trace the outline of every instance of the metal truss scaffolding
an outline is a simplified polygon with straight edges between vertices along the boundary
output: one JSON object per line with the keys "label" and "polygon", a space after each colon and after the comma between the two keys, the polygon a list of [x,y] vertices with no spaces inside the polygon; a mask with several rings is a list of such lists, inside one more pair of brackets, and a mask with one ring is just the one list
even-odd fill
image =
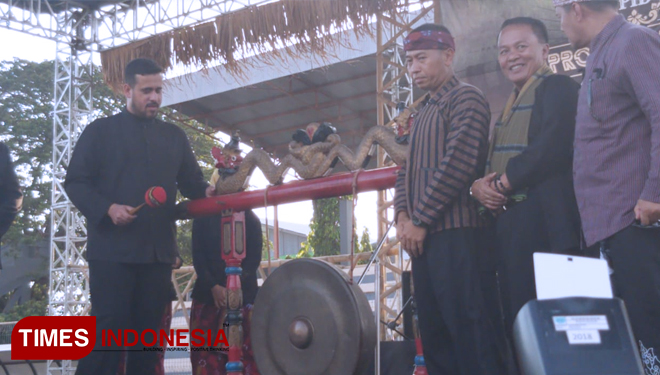
{"label": "metal truss scaffolding", "polygon": [[[142,39],[166,31],[210,20],[219,15],[240,9],[244,7],[262,4],[271,0],[127,0],[123,1],[109,0],[54,1],[50,0],[0,0],[0,21],[5,24],[0,26],[53,40],[60,38],[71,38],[70,29],[59,28],[58,17],[63,13],[71,13],[85,10],[84,5],[94,5],[94,9],[86,9],[96,22],[84,25],[84,31],[98,50],[117,46]],[[84,7],[74,7],[77,3]]]}
{"label": "metal truss scaffolding", "polygon": [[[378,125],[392,126],[397,114],[396,105],[402,101],[408,107],[414,107],[412,81],[405,66],[402,42],[404,37],[414,24],[423,18],[436,7],[440,7],[437,2],[420,1],[415,3],[420,5],[421,10],[415,16],[405,11],[380,15],[377,20],[377,101],[378,105],[377,120]],[[402,250],[397,240],[388,240],[381,251],[376,268],[376,306],[377,322],[389,322],[397,317],[402,307],[402,295],[401,291],[403,271],[410,270],[409,260],[404,263]],[[394,219],[393,200],[393,189],[378,192],[377,212],[378,216],[378,238],[383,238]],[[378,342],[401,339],[397,333],[387,330],[384,325],[379,324],[378,335]],[[383,150],[378,148],[378,167],[384,167],[390,164]],[[411,5],[407,0],[404,9],[409,9]],[[389,231],[388,237],[393,236],[393,231]]]}
{"label": "metal truss scaffolding", "polygon": [[[49,315],[85,315],[89,309],[89,287],[86,262],[83,257],[86,247],[86,225],[83,217],[70,201],[63,190],[63,183],[75,143],[93,112],[92,87],[93,64],[91,47],[92,42],[85,34],[85,29],[94,25],[95,19],[92,12],[85,10],[61,12],[56,18],[57,27],[54,92],[53,135],[53,172],[51,218],[51,249],[49,303]],[[71,361],[49,361],[47,366],[49,374],[65,374],[72,373]]]}

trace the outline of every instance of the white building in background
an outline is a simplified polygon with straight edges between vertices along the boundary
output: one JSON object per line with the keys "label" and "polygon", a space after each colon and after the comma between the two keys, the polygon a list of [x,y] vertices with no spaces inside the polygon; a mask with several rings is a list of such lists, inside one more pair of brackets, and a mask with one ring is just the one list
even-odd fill
{"label": "white building in background", "polygon": [[[282,258],[288,255],[295,256],[300,251],[302,242],[307,241],[307,237],[310,231],[309,225],[278,221],[279,237],[279,256]],[[268,220],[268,238],[271,243],[275,244],[274,228],[274,224],[272,220]],[[262,223],[262,231],[265,237],[266,233],[265,231],[266,226],[265,219],[260,219]],[[274,250],[271,248],[271,257],[274,257]]]}

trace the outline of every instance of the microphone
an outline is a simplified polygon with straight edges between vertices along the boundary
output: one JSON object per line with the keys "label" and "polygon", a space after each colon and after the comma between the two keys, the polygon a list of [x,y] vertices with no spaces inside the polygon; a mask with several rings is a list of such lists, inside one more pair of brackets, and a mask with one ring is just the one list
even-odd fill
{"label": "microphone", "polygon": [[146,205],[153,208],[159,207],[165,203],[167,199],[167,195],[165,191],[161,186],[155,186],[148,189],[145,194],[145,202],[137,207],[133,208],[129,213],[134,216],[140,209]]}

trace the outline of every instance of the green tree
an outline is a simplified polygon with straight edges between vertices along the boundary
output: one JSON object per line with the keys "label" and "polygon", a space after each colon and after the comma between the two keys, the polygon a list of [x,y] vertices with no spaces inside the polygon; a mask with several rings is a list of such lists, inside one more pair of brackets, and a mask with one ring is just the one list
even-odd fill
{"label": "green tree", "polygon": [[364,226],[363,231],[359,243],[359,247],[357,251],[358,252],[371,252],[373,251],[373,247],[372,247],[368,228]]}
{"label": "green tree", "polygon": [[274,248],[273,243],[266,235],[266,231],[262,232],[262,260],[268,260],[269,252],[270,250]]}
{"label": "green tree", "polygon": [[47,314],[48,288],[48,277],[44,277],[36,281],[35,281],[31,289],[31,296],[30,300],[14,307],[6,313],[0,314],[0,322],[8,322],[17,321],[28,316],[39,316]]}
{"label": "green tree", "polygon": [[[47,239],[49,235],[48,227],[50,219],[51,189],[53,119],[51,114],[53,110],[53,78],[54,66],[53,62],[37,63],[16,59],[12,61],[0,62],[0,137],[11,150],[20,184],[24,193],[23,206],[14,223],[2,240],[4,258],[17,257],[27,252],[28,248]],[[0,320],[13,320],[29,314],[43,315],[47,303],[46,292],[48,285],[48,262],[44,261],[40,269],[32,269],[27,271],[34,277],[31,292],[32,299],[25,304],[16,306],[0,316]],[[0,309],[5,311],[5,306],[14,292],[10,293],[0,297]]]}
{"label": "green tree", "polygon": [[[310,240],[304,241],[306,242],[301,243],[301,247],[295,258],[312,257],[314,257],[314,249],[310,246],[309,241]],[[285,259],[293,259],[294,257],[290,256],[285,257]],[[308,237],[309,239],[309,234]]]}
{"label": "green tree", "polygon": [[[369,233],[368,228],[364,227],[360,240],[357,243],[356,253],[362,253],[366,252],[370,253],[374,250],[372,246]],[[365,259],[358,262],[358,264],[367,264],[368,260]],[[356,239],[357,241],[357,236]]]}
{"label": "green tree", "polygon": [[23,209],[18,215],[13,225],[3,239],[4,243],[15,243],[22,238],[26,241],[33,242],[46,235],[46,224],[49,217],[51,181],[47,173],[51,169],[52,147],[52,116],[53,66],[52,62],[34,63],[22,60],[0,62],[0,133],[2,139],[12,152],[20,183],[24,193]]}
{"label": "green tree", "polygon": [[[324,256],[337,255],[341,253],[340,235],[340,227],[339,200],[344,199],[352,200],[352,195],[349,196],[321,199],[313,201],[313,217],[310,223],[310,231],[306,241],[301,244],[301,254],[314,254],[311,256]],[[371,251],[371,245],[366,246],[361,244],[365,241],[369,244],[369,235],[368,230],[365,226],[362,236],[362,240],[358,241],[357,236],[354,245],[354,250],[356,253],[366,251]]]}
{"label": "green tree", "polygon": [[323,256],[338,255],[340,252],[340,231],[339,198],[328,198],[313,201],[313,217],[310,224],[310,233],[309,231],[307,242],[313,250],[315,256]]}

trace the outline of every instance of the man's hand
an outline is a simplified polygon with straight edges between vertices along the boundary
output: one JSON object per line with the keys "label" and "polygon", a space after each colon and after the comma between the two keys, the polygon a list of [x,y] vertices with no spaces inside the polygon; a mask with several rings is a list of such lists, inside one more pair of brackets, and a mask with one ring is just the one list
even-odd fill
{"label": "man's hand", "polygon": [[130,212],[133,208],[133,207],[125,205],[116,204],[112,204],[108,210],[107,214],[112,220],[115,225],[120,226],[126,225],[131,223],[136,217],[135,215],[131,215]]}
{"label": "man's hand", "polygon": [[397,228],[397,235],[403,247],[411,257],[417,257],[423,254],[423,246],[424,240],[427,234],[427,229],[422,227],[415,226],[410,219],[401,224],[402,226],[401,232]]}
{"label": "man's hand", "polygon": [[181,257],[177,256],[176,257],[175,261],[172,265],[172,269],[180,269],[183,263],[183,261]]}
{"label": "man's hand", "polygon": [[400,231],[401,233],[403,229],[403,223],[404,223],[411,220],[408,214],[404,211],[400,211],[397,216],[396,221],[397,238],[399,238]]}
{"label": "man's hand", "polygon": [[635,215],[636,220],[639,220],[642,225],[652,225],[660,220],[660,204],[652,202],[639,199],[637,204],[634,209]]}
{"label": "man's hand", "polygon": [[206,197],[211,197],[215,195],[216,195],[216,190],[215,186],[210,185],[206,188],[205,193]]}
{"label": "man's hand", "polygon": [[412,255],[409,251],[404,245],[403,237],[404,225],[405,223],[410,221],[411,220],[408,214],[404,211],[400,211],[398,214],[396,224],[397,239],[400,241],[400,246],[407,252],[410,257],[412,257]]}
{"label": "man's hand", "polygon": [[226,288],[221,286],[217,284],[213,286],[211,290],[216,308],[220,310],[225,308],[226,306]]}
{"label": "man's hand", "polygon": [[502,207],[506,202],[506,197],[495,190],[492,185],[496,177],[497,173],[491,173],[482,178],[477,180],[471,186],[472,196],[478,200],[482,205],[492,211],[496,211]]}
{"label": "man's hand", "polygon": [[[402,248],[407,252],[409,251],[403,246],[402,233],[403,235],[403,224],[406,222],[411,220],[408,214],[404,211],[400,211],[397,216],[396,221],[396,234],[397,238],[400,242]],[[409,253],[408,254],[409,256],[413,256]]]}

